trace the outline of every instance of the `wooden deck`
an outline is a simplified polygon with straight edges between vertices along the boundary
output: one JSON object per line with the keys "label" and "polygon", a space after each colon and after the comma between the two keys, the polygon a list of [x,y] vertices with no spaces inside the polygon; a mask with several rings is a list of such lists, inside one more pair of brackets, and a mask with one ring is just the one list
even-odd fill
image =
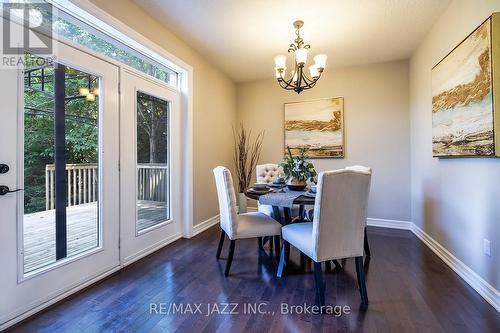
{"label": "wooden deck", "polygon": [[[24,272],[27,273],[47,265],[56,261],[55,256],[55,209],[41,212],[24,215]],[[67,228],[68,250],[68,258],[98,246],[97,206],[96,202],[67,207]],[[139,201],[138,208],[138,230],[144,230],[156,224],[166,220],[166,204],[163,202],[147,201]]]}

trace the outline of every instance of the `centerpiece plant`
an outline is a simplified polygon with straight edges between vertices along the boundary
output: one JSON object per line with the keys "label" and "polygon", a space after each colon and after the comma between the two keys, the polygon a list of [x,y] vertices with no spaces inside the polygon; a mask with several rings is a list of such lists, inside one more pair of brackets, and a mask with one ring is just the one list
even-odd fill
{"label": "centerpiece plant", "polygon": [[304,148],[300,149],[299,154],[295,158],[292,154],[290,147],[287,146],[287,154],[284,161],[281,165],[283,172],[285,176],[288,181],[288,185],[290,189],[295,190],[303,190],[307,185],[307,180],[314,181],[317,174],[313,164],[310,161],[309,157],[306,153]]}

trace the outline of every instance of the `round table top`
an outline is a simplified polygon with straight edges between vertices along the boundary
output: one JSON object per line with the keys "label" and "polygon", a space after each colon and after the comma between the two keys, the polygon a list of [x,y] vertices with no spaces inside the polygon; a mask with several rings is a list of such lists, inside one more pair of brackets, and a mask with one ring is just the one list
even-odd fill
{"label": "round table top", "polygon": [[[307,196],[301,195],[294,200],[293,204],[298,205],[314,205],[315,201],[315,199],[316,198]],[[253,199],[258,201],[260,196],[265,194],[260,194],[250,193],[247,191],[245,191],[245,195],[249,198]],[[270,193],[264,193],[267,194],[272,194],[270,195],[274,194],[272,192]]]}

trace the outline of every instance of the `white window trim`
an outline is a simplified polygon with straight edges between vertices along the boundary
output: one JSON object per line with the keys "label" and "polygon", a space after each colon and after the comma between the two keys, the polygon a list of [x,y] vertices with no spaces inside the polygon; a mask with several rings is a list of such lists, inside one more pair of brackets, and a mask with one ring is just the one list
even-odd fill
{"label": "white window trim", "polygon": [[188,238],[193,237],[193,114],[193,67],[131,28],[121,21],[112,16],[94,4],[87,0],[77,0],[78,5],[74,4],[75,0],[45,0],[54,6],[70,14],[95,28],[100,30],[126,45],[146,55],[159,63],[176,71],[179,75],[179,87],[181,94],[181,111],[183,115],[182,124],[183,122],[182,138],[185,143],[182,155],[182,168],[183,172],[182,195],[182,212],[181,216],[182,230],[183,237]]}

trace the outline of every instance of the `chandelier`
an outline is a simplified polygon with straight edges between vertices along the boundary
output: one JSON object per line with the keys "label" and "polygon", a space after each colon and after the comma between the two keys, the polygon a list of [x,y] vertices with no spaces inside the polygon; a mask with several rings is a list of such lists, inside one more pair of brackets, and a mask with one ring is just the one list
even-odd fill
{"label": "chandelier", "polygon": [[314,57],[314,64],[308,67],[310,74],[310,79],[304,72],[304,68],[306,64],[310,45],[304,43],[303,39],[300,36],[300,28],[304,25],[304,21],[294,21],[293,25],[296,30],[296,35],[297,37],[288,49],[288,53],[294,53],[295,57],[295,66],[288,79],[286,79],[286,55],[279,55],[274,58],[276,79],[281,87],[287,90],[292,90],[299,93],[304,90],[309,89],[315,86],[325,68],[327,56],[324,54],[319,54]]}

